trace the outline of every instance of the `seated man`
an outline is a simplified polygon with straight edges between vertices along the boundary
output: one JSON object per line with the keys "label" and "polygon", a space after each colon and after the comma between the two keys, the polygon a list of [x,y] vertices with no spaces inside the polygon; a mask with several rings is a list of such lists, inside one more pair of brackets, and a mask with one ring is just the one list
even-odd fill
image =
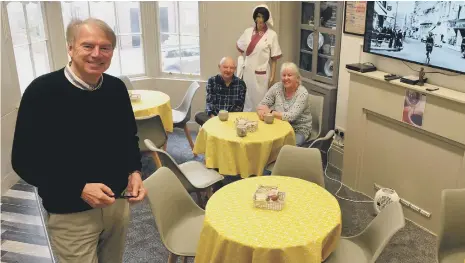
{"label": "seated man", "polygon": [[223,57],[218,66],[221,73],[208,79],[206,90],[207,93],[206,98],[206,111],[197,113],[195,116],[195,121],[202,126],[208,119],[217,115],[221,109],[230,112],[241,112],[243,111],[246,92],[246,87],[245,82],[234,75],[236,68],[235,61],[230,57]]}

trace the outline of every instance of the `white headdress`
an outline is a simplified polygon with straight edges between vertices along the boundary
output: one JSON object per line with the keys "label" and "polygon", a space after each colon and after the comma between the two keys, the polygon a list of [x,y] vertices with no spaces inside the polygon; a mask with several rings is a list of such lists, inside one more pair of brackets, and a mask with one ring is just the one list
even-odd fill
{"label": "white headdress", "polygon": [[266,4],[262,4],[260,5],[259,5],[255,7],[254,6],[253,13],[254,13],[257,8],[262,7],[267,9],[269,13],[269,18],[267,22],[266,22],[269,26],[273,26],[273,22],[272,15],[267,5]]}

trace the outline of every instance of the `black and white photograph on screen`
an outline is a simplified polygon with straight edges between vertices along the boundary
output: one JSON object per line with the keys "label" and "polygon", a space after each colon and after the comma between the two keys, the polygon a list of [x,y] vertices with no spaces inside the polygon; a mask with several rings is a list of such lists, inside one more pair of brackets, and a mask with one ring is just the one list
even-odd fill
{"label": "black and white photograph on screen", "polygon": [[367,9],[366,30],[363,51],[396,58],[430,66],[465,73],[465,1],[376,1],[370,2]]}

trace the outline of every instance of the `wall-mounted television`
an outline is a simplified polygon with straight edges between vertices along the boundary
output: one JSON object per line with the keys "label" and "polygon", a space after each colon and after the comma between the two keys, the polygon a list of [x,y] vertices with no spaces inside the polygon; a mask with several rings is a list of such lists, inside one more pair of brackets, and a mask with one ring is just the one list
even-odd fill
{"label": "wall-mounted television", "polygon": [[370,53],[420,64],[461,73],[465,73],[465,1],[368,1],[367,8],[363,51]]}

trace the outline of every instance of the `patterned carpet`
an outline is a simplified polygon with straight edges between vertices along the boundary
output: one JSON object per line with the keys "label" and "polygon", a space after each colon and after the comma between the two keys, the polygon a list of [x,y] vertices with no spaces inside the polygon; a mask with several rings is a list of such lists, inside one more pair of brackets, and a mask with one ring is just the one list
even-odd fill
{"label": "patterned carpet", "polygon": [[[131,206],[131,217],[124,256],[124,262],[130,263],[167,262],[168,252],[160,240],[151,211],[147,201]],[[387,247],[376,262],[381,263],[435,263],[436,240],[434,236],[424,231],[409,221],[406,221],[406,227],[396,234]],[[340,200],[339,201],[343,217],[343,223],[342,236],[351,236],[357,234],[363,230],[374,217],[373,205],[369,203],[356,203]],[[174,133],[170,134],[167,150],[179,164],[191,160],[203,161],[201,155],[195,159],[182,130],[175,129]],[[28,256],[22,256],[13,251],[9,252],[3,249],[9,235],[4,235],[5,222],[2,215],[2,262],[39,262],[33,260]],[[142,158],[144,178],[155,171],[155,166],[150,156],[145,156]],[[367,197],[343,188],[338,195],[355,200],[367,200]],[[326,189],[333,194],[339,188],[340,184],[325,178]],[[327,173],[330,177],[339,179],[336,173]],[[7,212],[5,206],[2,205],[2,213]],[[45,260],[40,262],[51,262],[48,256]],[[187,262],[193,262],[193,258],[189,258]],[[196,134],[192,133],[195,141]],[[2,198],[2,203],[7,199]],[[38,234],[43,237],[43,233]],[[30,243],[33,241],[25,241]]]}

